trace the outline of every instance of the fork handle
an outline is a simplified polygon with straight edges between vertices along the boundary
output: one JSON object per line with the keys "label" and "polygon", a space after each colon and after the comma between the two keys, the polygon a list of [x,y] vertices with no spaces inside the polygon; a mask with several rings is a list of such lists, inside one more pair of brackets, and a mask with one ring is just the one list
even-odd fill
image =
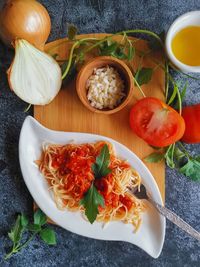
{"label": "fork handle", "polygon": [[170,221],[186,232],[194,238],[200,241],[200,233],[197,231],[182,219],[177,215],[173,212],[165,207],[164,207],[157,203],[153,200],[150,198],[148,198],[149,201],[159,212],[161,214],[165,217]]}

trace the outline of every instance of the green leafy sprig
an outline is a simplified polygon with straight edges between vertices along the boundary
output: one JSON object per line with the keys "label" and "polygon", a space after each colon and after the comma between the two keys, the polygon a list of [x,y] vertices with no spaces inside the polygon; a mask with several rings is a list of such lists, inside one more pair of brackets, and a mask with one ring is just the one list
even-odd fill
{"label": "green leafy sprig", "polygon": [[[28,245],[35,236],[38,235],[43,241],[49,245],[55,245],[56,243],[56,239],[55,232],[51,229],[50,228],[45,226],[47,221],[47,218],[45,214],[39,209],[37,209],[34,213],[33,223],[30,223],[28,217],[23,214],[19,214],[17,217],[15,224],[11,230],[8,234],[8,236],[12,242],[13,243],[11,251],[6,254],[4,258],[6,260],[7,260],[15,254],[19,252],[23,249],[28,246]],[[28,233],[30,237],[24,242],[23,243],[23,238],[26,231]]]}
{"label": "green leafy sprig", "polygon": [[173,144],[168,147],[162,151],[153,152],[153,153],[148,156],[144,159],[147,162],[154,163],[159,162],[163,160],[165,160],[167,165],[172,169],[175,169],[186,176],[187,177],[194,181],[200,181],[200,157],[194,157],[188,153],[184,146],[181,142],[177,142],[176,144]]}
{"label": "green leafy sprig", "polygon": [[[93,182],[84,197],[81,199],[80,203],[85,209],[85,214],[91,224],[94,222],[99,212],[98,209],[99,206],[104,207],[104,204],[105,205],[103,196],[99,193],[95,186]],[[97,179],[104,177],[110,173],[111,173],[111,169],[108,167],[110,162],[110,158],[109,149],[107,144],[105,144],[101,150],[99,155],[96,157],[96,161],[95,162],[92,166],[92,170],[94,174],[94,178]]]}

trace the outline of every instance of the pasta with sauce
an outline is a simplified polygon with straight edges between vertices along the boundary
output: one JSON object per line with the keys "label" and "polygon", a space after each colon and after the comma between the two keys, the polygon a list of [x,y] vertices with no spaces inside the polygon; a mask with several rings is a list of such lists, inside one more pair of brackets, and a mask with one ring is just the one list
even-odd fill
{"label": "pasta with sauce", "polygon": [[[134,227],[136,232],[141,223],[141,214],[145,209],[143,202],[128,192],[128,187],[140,187],[141,179],[137,171],[132,168],[126,161],[122,160],[115,155],[112,144],[105,142],[95,142],[97,143],[75,144],[68,144],[64,145],[50,144],[44,146],[41,159],[37,161],[40,170],[48,182],[53,192],[56,204],[59,209],[67,209],[73,211],[79,210],[84,213],[84,207],[80,205],[80,201],[88,190],[93,182],[98,191],[104,197],[105,207],[98,206],[98,210],[97,221],[108,222],[116,220],[120,220],[126,223],[131,223]],[[91,168],[102,148],[106,143],[109,149],[110,159],[109,168],[111,169],[111,173],[100,179],[94,179],[94,175]]]}

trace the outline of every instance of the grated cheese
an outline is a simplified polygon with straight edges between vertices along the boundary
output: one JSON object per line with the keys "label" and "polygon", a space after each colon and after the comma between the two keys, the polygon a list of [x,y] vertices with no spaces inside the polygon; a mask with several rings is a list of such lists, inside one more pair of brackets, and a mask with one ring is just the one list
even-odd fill
{"label": "grated cheese", "polygon": [[112,67],[107,66],[105,67],[99,68],[95,68],[93,73],[89,78],[87,81],[86,87],[87,91],[87,97],[90,102],[91,106],[98,109],[102,109],[107,108],[112,109],[119,105],[124,97],[125,97],[124,86],[124,82],[121,78],[118,72]]}

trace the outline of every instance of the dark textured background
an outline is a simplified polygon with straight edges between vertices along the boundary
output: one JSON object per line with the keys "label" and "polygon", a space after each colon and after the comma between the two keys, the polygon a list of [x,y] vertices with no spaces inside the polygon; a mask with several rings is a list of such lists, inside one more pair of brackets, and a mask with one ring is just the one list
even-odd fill
{"label": "dark textured background", "polygon": [[[154,266],[179,266],[183,267],[200,266],[200,244],[173,225],[167,221],[166,238],[162,253],[158,259],[152,259],[141,250],[130,244],[121,242],[114,242],[98,241],[78,236],[55,226],[58,242],[57,246],[51,247],[44,244],[38,239],[34,240],[27,249],[12,258],[7,262],[3,262],[2,257],[10,245],[6,234],[14,221],[16,213],[22,211],[31,214],[32,210],[32,199],[26,188],[21,175],[18,160],[18,139],[21,126],[27,114],[22,111],[28,106],[10,92],[7,82],[5,72],[13,55],[11,51],[0,45],[0,266],[27,267],[42,266],[68,266],[72,267],[91,266],[141,266],[145,267]],[[166,30],[176,17],[188,11],[200,9],[200,0],[185,1],[181,0],[129,0],[120,1],[102,0],[41,0],[48,10],[52,20],[52,30],[49,40],[53,40],[65,36],[67,23],[73,23],[77,25],[80,33],[101,32],[113,32],[124,29],[144,28],[159,32]],[[175,211],[200,232],[200,185],[167,168],[166,172],[166,206]],[[200,102],[200,83],[190,79],[186,99],[187,104]],[[192,153],[200,153],[200,145],[194,145],[188,147]],[[0,0],[1,6],[4,0]]]}

